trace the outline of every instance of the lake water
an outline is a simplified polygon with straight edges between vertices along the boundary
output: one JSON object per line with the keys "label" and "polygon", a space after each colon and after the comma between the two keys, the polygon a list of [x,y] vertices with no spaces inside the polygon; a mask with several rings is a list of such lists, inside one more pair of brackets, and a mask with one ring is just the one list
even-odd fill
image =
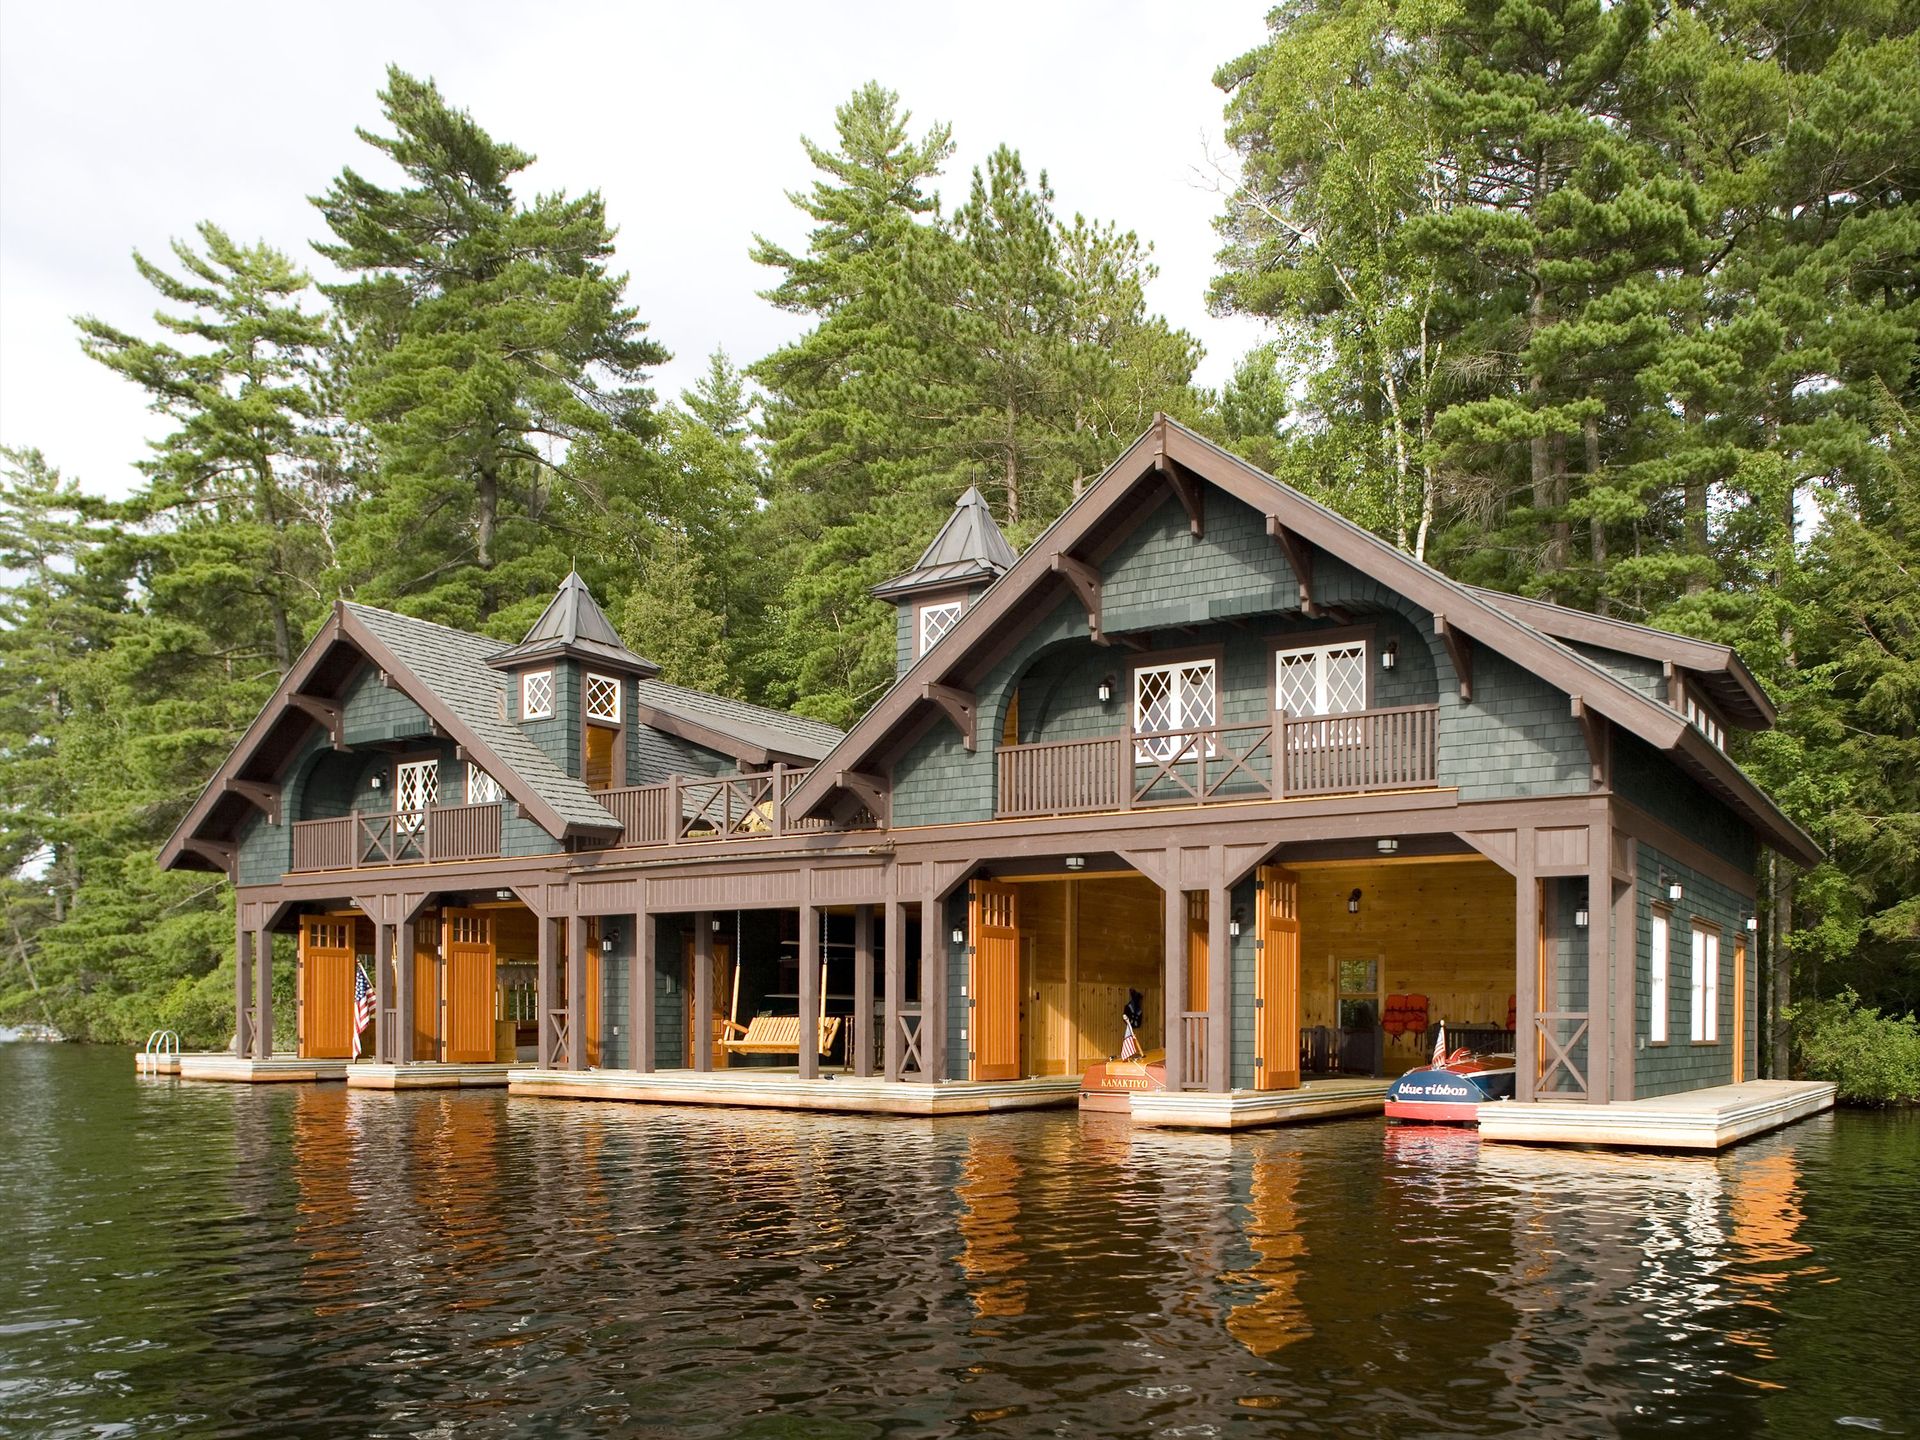
{"label": "lake water", "polygon": [[124,1050],[0,1044],[0,1433],[41,1435],[684,1435],[688,1436],[1649,1434],[1687,1424],[1718,1434],[1920,1433],[1920,1116],[1838,1113],[1703,1160],[1482,1147],[1469,1132],[1388,1130],[1376,1119],[1214,1138],[1129,1130],[1124,1121],[1064,1111],[929,1123],[511,1099],[497,1092],[382,1094],[331,1086],[225,1086],[136,1079]]}

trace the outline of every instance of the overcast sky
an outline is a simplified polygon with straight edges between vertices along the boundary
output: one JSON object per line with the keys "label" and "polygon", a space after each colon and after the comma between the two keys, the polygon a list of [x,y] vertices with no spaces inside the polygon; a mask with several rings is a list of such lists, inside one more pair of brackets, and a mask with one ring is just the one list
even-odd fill
{"label": "overcast sky", "polygon": [[1206,344],[1201,380],[1217,384],[1260,333],[1250,322],[1213,320],[1205,311],[1218,199],[1197,174],[1222,147],[1221,99],[1211,73],[1263,37],[1261,5],[977,3],[951,9],[897,4],[728,5],[264,4],[49,4],[42,0],[0,0],[0,444],[33,446],[96,492],[123,493],[156,425],[136,389],[80,354],[70,317],[85,312],[146,332],[156,299],[131,268],[132,249],[159,258],[202,217],[290,251],[310,265],[320,217],[307,202],[347,163],[381,171],[353,127],[383,128],[375,96],[389,60],[432,78],[494,134],[538,155],[522,190],[603,191],[633,302],[675,359],[655,377],[662,396],[677,395],[716,346],[746,364],[796,332],[797,322],[756,298],[769,276],[746,258],[755,229],[798,248],[806,227],[783,195],[811,178],[799,135],[831,141],[833,108],[868,77],[897,90],[917,121],[951,121],[959,150],[939,188],[949,209],[964,193],[970,169],[1003,140],[1052,178],[1061,211],[1116,221],[1154,243],[1161,272],[1149,303]]}

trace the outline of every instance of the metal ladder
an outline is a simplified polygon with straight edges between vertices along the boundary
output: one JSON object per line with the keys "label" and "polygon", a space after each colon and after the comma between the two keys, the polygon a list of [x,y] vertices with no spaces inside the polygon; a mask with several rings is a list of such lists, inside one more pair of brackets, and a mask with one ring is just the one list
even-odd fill
{"label": "metal ladder", "polygon": [[151,1032],[138,1058],[139,1073],[150,1074],[161,1074],[163,1059],[171,1058],[177,1064],[180,1054],[180,1041],[176,1032],[170,1029],[157,1029]]}

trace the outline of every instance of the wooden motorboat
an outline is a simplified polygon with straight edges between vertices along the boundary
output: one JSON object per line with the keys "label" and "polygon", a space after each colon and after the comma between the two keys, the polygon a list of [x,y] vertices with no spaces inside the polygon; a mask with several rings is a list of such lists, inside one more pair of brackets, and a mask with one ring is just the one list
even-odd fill
{"label": "wooden motorboat", "polygon": [[1391,1085],[1385,1104],[1385,1114],[1389,1120],[1420,1123],[1477,1124],[1480,1105],[1512,1098],[1515,1092],[1514,1058],[1509,1055],[1477,1055],[1460,1049],[1441,1063],[1409,1071]]}
{"label": "wooden motorboat", "polygon": [[1079,1105],[1082,1110],[1130,1113],[1132,1094],[1166,1090],[1166,1070],[1163,1050],[1153,1050],[1138,1059],[1104,1061],[1091,1066],[1083,1075],[1079,1096]]}

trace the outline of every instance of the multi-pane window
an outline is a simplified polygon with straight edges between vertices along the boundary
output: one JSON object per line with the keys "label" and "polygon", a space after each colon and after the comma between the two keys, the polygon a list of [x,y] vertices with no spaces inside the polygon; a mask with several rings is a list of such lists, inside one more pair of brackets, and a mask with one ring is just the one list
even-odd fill
{"label": "multi-pane window", "polygon": [[[1216,724],[1217,683],[1215,662],[1211,659],[1140,667],[1134,671],[1134,707],[1135,755],[1136,765],[1167,761],[1185,752],[1200,753],[1201,746],[1189,746],[1189,729],[1208,729]],[[1214,753],[1214,737],[1206,737],[1203,753],[1210,756]]]}
{"label": "multi-pane window", "polygon": [[1649,1043],[1665,1043],[1668,1038],[1668,976],[1670,949],[1669,919],[1665,913],[1654,911],[1650,920]]}
{"label": "multi-pane window", "polygon": [[1367,701],[1367,648],[1364,640],[1277,651],[1276,708],[1291,717],[1336,715],[1365,710]]}
{"label": "multi-pane window", "polygon": [[1717,748],[1724,750],[1726,743],[1725,730],[1717,718],[1690,689],[1685,692],[1683,701],[1685,717]]}
{"label": "multi-pane window", "polygon": [[522,678],[522,719],[550,718],[553,714],[554,694],[553,675],[551,671],[537,671],[524,674]]}
{"label": "multi-pane window", "polygon": [[496,780],[477,765],[469,761],[467,769],[467,803],[471,805],[497,803],[503,798],[503,791]]}
{"label": "multi-pane window", "polygon": [[424,811],[438,803],[438,760],[398,763],[395,770],[395,791],[396,829],[404,833],[412,833],[424,826]]}
{"label": "multi-pane window", "polygon": [[964,602],[953,601],[923,606],[918,612],[919,643],[918,654],[924,655],[959,622],[964,612]]}
{"label": "multi-pane window", "polygon": [[588,718],[618,724],[621,719],[621,684],[619,678],[588,673],[585,680],[585,713]]}
{"label": "multi-pane window", "polygon": [[1695,925],[1692,934],[1692,1011],[1691,1038],[1697,1042],[1717,1042],[1718,982],[1720,937],[1717,932]]}

